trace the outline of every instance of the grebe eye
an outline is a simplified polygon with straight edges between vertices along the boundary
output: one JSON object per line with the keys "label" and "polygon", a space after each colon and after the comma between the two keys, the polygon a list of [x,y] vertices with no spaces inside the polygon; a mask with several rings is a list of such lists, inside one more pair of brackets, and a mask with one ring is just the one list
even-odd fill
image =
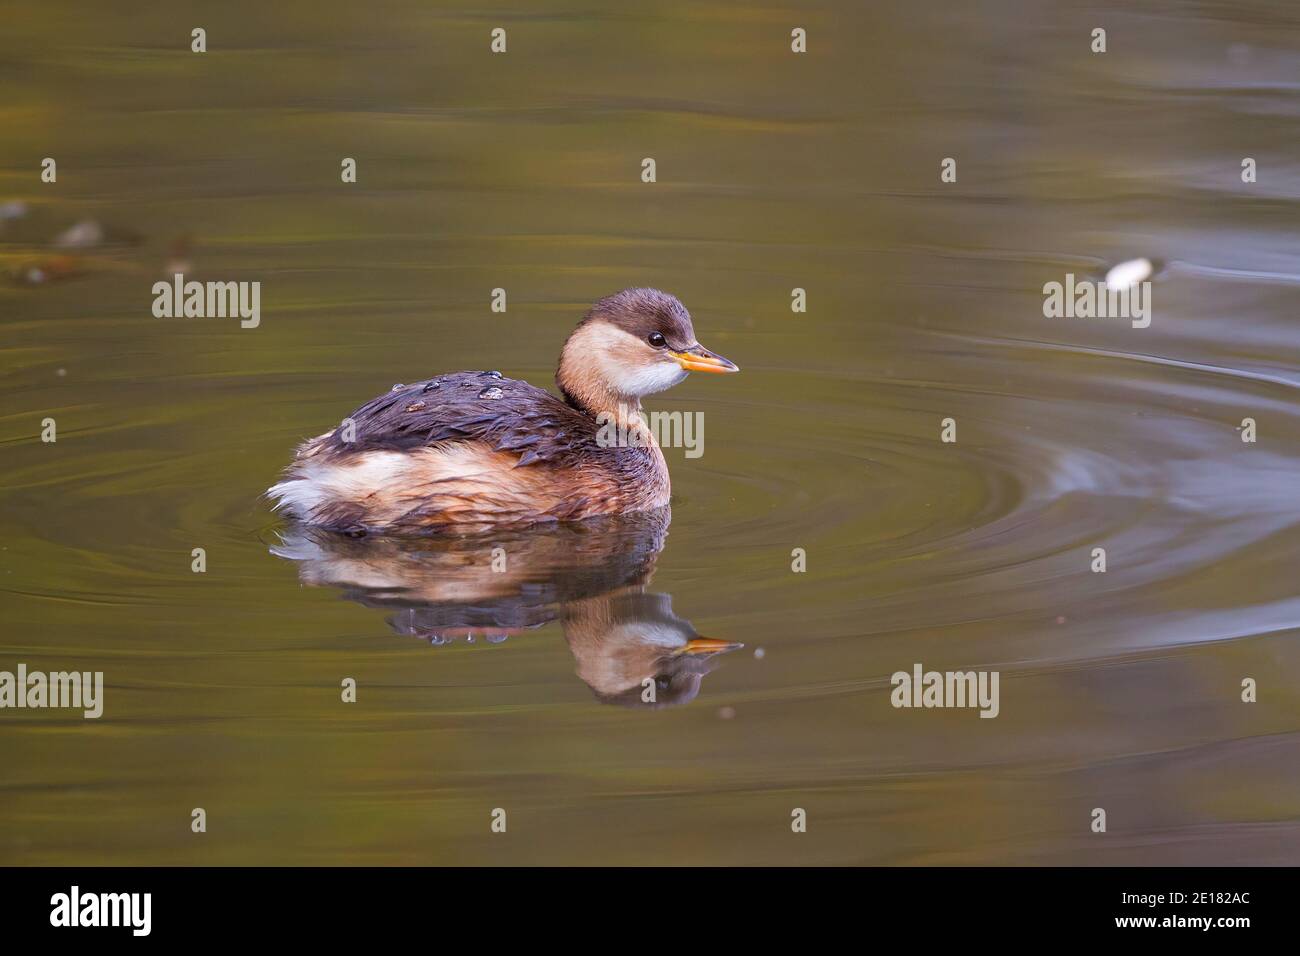
{"label": "grebe eye", "polygon": [[666,341],[663,335],[658,332],[653,332],[649,334],[648,339],[649,344],[656,348],[662,348],[666,346]]}

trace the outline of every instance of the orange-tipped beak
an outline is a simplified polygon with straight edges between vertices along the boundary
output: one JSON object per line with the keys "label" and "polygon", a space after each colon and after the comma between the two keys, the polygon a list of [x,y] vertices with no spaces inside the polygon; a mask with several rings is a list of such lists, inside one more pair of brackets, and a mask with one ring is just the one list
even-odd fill
{"label": "orange-tipped beak", "polygon": [[669,353],[679,364],[684,370],[712,373],[731,373],[739,371],[739,367],[727,359],[697,344],[683,350]]}
{"label": "orange-tipped beak", "polygon": [[742,643],[721,640],[703,637],[697,637],[690,640],[678,653],[693,655],[718,653],[743,648]]}

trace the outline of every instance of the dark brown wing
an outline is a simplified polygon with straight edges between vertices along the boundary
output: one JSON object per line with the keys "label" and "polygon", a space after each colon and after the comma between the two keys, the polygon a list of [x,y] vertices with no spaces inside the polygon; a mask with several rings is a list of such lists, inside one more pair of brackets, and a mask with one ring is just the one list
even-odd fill
{"label": "dark brown wing", "polygon": [[363,405],[350,415],[354,440],[347,442],[344,426],[324,438],[321,452],[340,455],[372,450],[406,450],[448,442],[478,440],[497,450],[519,452],[521,466],[534,462],[565,463],[597,449],[595,421],[544,390],[522,381],[506,378],[495,372],[456,372],[422,382],[399,386]]}

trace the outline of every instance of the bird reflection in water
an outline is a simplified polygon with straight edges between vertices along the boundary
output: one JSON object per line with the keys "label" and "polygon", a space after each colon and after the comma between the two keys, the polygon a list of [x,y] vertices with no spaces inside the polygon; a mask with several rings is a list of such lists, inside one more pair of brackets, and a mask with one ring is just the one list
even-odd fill
{"label": "bird reflection in water", "polygon": [[667,532],[671,509],[664,509],[476,537],[351,537],[298,525],[287,527],[271,553],[298,562],[300,580],[309,585],[337,587],[345,597],[365,606],[389,610],[388,622],[394,631],[441,645],[459,641],[500,643],[517,634],[558,621],[574,658],[577,673],[601,702],[648,709],[685,704],[697,696],[704,676],[715,666],[719,654],[744,645],[699,636],[690,622],[673,613],[670,595],[646,592]]}

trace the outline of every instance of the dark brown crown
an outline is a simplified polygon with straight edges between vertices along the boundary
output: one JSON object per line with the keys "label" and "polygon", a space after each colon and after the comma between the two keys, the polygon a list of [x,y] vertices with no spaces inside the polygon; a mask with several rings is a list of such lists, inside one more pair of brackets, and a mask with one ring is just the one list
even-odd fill
{"label": "dark brown crown", "polygon": [[643,340],[655,332],[661,334],[669,346],[675,349],[682,349],[695,344],[695,335],[689,313],[683,304],[673,295],[651,288],[631,288],[601,299],[594,304],[578,327],[594,322],[608,322]]}

